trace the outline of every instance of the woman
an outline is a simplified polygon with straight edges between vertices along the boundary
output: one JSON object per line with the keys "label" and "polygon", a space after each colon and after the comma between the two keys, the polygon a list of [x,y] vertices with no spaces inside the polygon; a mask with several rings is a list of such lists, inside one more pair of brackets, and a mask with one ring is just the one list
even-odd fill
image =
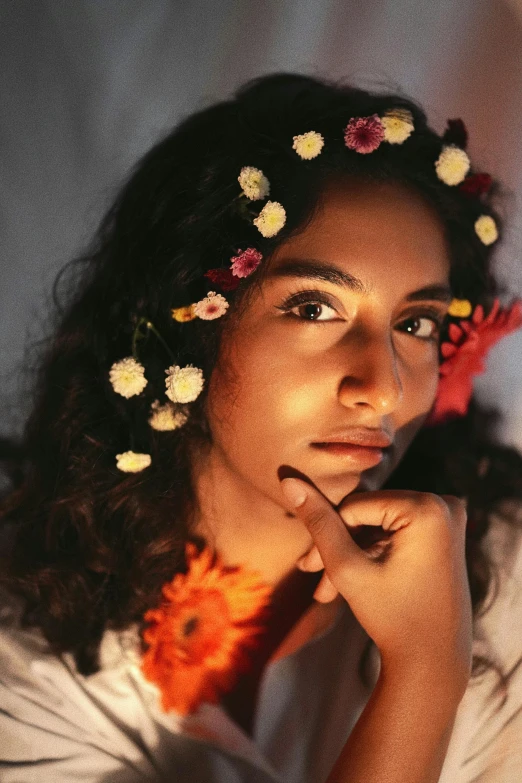
{"label": "woman", "polygon": [[[500,309],[489,257],[500,225],[490,202],[491,179],[470,168],[463,123],[452,121],[442,139],[430,129],[420,108],[398,96],[373,94],[300,76],[275,74],[246,85],[235,98],[188,118],[140,162],[108,213],[75,281],[41,366],[34,406],[20,450],[8,459],[13,485],[3,500],[5,606],[1,649],[1,780],[197,781],[514,781],[521,758],[513,732],[522,704],[520,684],[499,666],[501,650],[481,639],[480,615],[495,577],[489,531],[503,529],[511,552],[519,545],[520,455],[494,442],[491,418],[471,398],[471,378],[480,370],[487,347],[522,324],[520,304]],[[496,668],[510,695],[500,705],[483,674]],[[510,600],[510,624],[520,618],[521,594],[502,591],[496,605]],[[498,709],[487,722],[478,709],[488,695]]]}

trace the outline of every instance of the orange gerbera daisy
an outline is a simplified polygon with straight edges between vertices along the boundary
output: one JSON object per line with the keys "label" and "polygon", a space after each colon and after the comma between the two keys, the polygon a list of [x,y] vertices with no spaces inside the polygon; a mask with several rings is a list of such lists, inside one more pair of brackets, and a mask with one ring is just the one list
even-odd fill
{"label": "orange gerbera daisy", "polygon": [[241,567],[224,567],[219,559],[207,547],[199,555],[195,545],[189,542],[186,546],[187,574],[177,574],[162,590],[164,600],[161,606],[146,613],[144,619],[149,625],[142,635],[148,646],[142,661],[142,670],[145,677],[160,688],[162,709],[187,714],[195,710],[202,701],[217,703],[221,694],[232,688],[239,674],[249,669],[248,649],[256,646],[267,614],[272,588],[261,581],[260,576]]}

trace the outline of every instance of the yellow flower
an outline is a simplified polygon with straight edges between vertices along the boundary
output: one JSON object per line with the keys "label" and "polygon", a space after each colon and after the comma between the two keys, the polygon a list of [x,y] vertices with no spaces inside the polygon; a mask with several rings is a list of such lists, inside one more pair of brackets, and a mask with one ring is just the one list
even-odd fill
{"label": "yellow flower", "polygon": [[125,472],[134,473],[139,472],[151,465],[151,457],[149,454],[139,453],[128,451],[121,454],[116,455],[117,463],[117,467],[120,471]]}
{"label": "yellow flower", "polygon": [[498,230],[494,219],[488,215],[481,215],[476,221],[474,225],[476,233],[483,244],[489,245],[495,242],[498,238]]}
{"label": "yellow flower", "polygon": [[467,300],[462,300],[454,298],[451,302],[448,311],[449,316],[457,317],[466,318],[470,316],[472,311],[472,307],[471,303]]}
{"label": "yellow flower", "polygon": [[176,406],[169,402],[161,406],[157,399],[152,403],[151,408],[152,413],[148,421],[151,427],[158,431],[172,431],[177,429],[185,424],[188,418],[188,414],[180,406]]}
{"label": "yellow flower", "polygon": [[192,304],[190,305],[173,309],[171,310],[172,318],[179,322],[185,322],[190,321],[196,318],[196,315],[194,311],[194,305]]}
{"label": "yellow flower", "polygon": [[177,365],[173,365],[166,370],[166,395],[173,403],[186,403],[194,401],[199,395],[203,388],[204,382],[202,370],[190,364],[182,368]]}
{"label": "yellow flower", "polygon": [[132,357],[127,357],[113,364],[109,373],[109,378],[115,392],[127,398],[140,394],[148,383],[147,379],[144,376],[144,367]]}
{"label": "yellow flower", "polygon": [[320,153],[324,145],[324,137],[319,133],[314,131],[310,131],[300,135],[293,136],[293,148],[302,159],[309,160],[317,157]]}
{"label": "yellow flower", "polygon": [[435,164],[435,168],[437,173],[438,178],[446,184],[451,186],[459,184],[465,179],[470,167],[470,159],[464,150],[454,145],[444,146]]}
{"label": "yellow flower", "polygon": [[251,200],[257,200],[266,198],[269,194],[270,188],[269,182],[261,170],[250,166],[242,167],[238,180],[242,189],[244,194]]}
{"label": "yellow flower", "polygon": [[277,202],[268,201],[259,214],[259,215],[253,222],[264,237],[271,237],[276,235],[284,225],[286,221],[286,214],[285,210],[281,204]]}
{"label": "yellow flower", "polygon": [[414,129],[413,118],[412,113],[405,109],[398,108],[386,112],[381,118],[381,122],[384,128],[384,140],[391,144],[402,144],[411,134]]}

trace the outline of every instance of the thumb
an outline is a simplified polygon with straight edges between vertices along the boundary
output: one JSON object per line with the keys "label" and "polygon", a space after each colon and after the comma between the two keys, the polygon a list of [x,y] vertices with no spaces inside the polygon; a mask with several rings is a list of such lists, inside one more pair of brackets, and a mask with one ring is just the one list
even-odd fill
{"label": "thumb", "polygon": [[312,537],[326,569],[332,581],[336,581],[336,574],[340,573],[341,568],[345,569],[348,560],[352,569],[356,567],[367,568],[369,564],[368,559],[361,548],[359,548],[346,528],[350,524],[349,513],[344,521],[331,504],[317,488],[300,479],[292,477],[281,479],[281,488],[288,505],[297,517],[301,519],[306,526]]}

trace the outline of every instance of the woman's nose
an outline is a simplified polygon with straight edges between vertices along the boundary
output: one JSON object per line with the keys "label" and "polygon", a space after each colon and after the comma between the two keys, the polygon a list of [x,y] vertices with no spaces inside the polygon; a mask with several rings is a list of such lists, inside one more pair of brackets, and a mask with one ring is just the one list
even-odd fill
{"label": "woman's nose", "polygon": [[348,360],[348,370],[341,382],[339,392],[339,398],[342,404],[348,407],[361,406],[369,406],[379,415],[391,414],[402,400],[403,390],[396,352],[391,337],[365,340],[365,345],[352,346],[350,351],[351,355]]}

